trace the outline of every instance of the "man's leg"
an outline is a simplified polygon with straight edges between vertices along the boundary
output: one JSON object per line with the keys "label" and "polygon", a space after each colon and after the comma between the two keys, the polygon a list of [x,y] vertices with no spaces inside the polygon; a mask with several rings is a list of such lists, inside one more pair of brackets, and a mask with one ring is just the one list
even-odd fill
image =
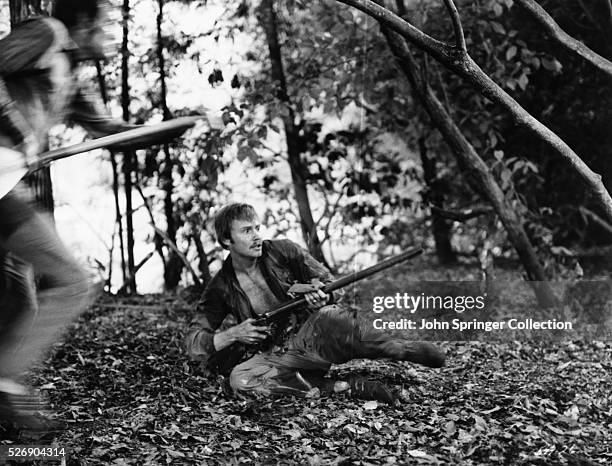
{"label": "man's leg", "polygon": [[373,359],[386,358],[417,363],[430,367],[440,367],[444,365],[445,357],[443,352],[434,345],[426,342],[419,342],[395,338],[384,332],[365,327],[364,323],[359,322],[357,312],[345,309],[337,305],[331,305],[322,308],[307,320],[293,340],[291,348],[295,351],[309,354],[332,363],[340,364],[355,359]]}
{"label": "man's leg", "polygon": [[[19,375],[41,357],[57,336],[87,304],[88,290],[87,278],[66,248],[62,244],[53,227],[30,207],[27,202],[12,193],[0,199],[0,213],[3,223],[0,229],[0,239],[3,248],[32,265],[35,273],[45,277],[49,287],[38,295],[38,312],[28,318],[20,319],[19,325],[12,326],[10,331],[14,344],[0,349],[0,377],[13,378]],[[21,312],[24,316],[27,310],[21,307]],[[1,314],[6,315],[4,309]]]}
{"label": "man's leg", "polygon": [[312,382],[312,378],[321,379],[330,366],[327,362],[319,365],[305,362],[312,369],[300,369],[288,366],[282,355],[264,353],[256,355],[235,367],[230,374],[230,385],[237,393],[268,396],[274,394],[289,394],[302,396],[315,386]]}

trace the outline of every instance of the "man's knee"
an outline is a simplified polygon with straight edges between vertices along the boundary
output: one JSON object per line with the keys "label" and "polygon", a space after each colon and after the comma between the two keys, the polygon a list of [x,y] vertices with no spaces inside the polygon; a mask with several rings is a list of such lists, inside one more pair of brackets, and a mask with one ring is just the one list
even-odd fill
{"label": "man's knee", "polygon": [[229,383],[234,393],[244,395],[261,395],[265,396],[270,395],[270,391],[264,387],[264,384],[247,371],[241,370],[237,367],[229,374]]}

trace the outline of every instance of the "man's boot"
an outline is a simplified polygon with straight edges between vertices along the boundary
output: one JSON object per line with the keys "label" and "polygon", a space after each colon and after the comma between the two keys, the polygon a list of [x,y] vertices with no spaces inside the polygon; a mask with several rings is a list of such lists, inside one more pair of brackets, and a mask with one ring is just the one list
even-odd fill
{"label": "man's boot", "polygon": [[0,424],[19,431],[21,438],[41,439],[61,433],[65,428],[64,423],[49,417],[52,413],[47,403],[42,398],[39,392],[26,390],[25,387],[15,384],[15,386],[21,388],[18,390],[0,391]]}
{"label": "man's boot", "polygon": [[394,404],[395,397],[386,385],[380,382],[375,381],[371,381],[361,377],[352,377],[348,382],[350,390],[351,396],[358,399],[370,400],[374,400],[389,404]]}

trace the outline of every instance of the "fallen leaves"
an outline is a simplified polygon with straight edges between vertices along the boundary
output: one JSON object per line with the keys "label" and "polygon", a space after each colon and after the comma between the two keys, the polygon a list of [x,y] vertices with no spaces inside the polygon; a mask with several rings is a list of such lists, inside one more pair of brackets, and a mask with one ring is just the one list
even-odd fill
{"label": "fallen leaves", "polygon": [[[112,312],[94,309],[81,319],[44,367],[36,373],[36,384],[46,389],[58,412],[69,421],[70,428],[58,442],[68,445],[80,464],[200,464],[213,463],[374,464],[562,464],[575,457],[608,464],[612,458],[612,397],[610,392],[611,344],[534,342],[488,344],[483,342],[447,344],[448,366],[436,371],[396,362],[356,361],[332,369],[332,376],[346,380],[349,375],[359,375],[388,384],[399,398],[394,406],[350,398],[346,389],[329,397],[313,388],[306,398],[243,400],[225,393],[218,378],[205,376],[195,364],[187,363],[180,343],[189,315],[179,309],[189,308],[175,297],[153,296],[115,300]],[[164,299],[166,311],[152,312],[144,309],[148,302],[157,304]],[[122,301],[137,308],[121,309]]]}

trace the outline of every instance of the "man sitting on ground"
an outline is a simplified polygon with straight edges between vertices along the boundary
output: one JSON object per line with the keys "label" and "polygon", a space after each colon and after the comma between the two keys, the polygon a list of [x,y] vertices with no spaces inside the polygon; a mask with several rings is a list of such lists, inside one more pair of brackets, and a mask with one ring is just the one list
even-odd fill
{"label": "man sitting on ground", "polygon": [[[230,204],[221,209],[214,220],[218,242],[230,252],[221,269],[210,282],[196,308],[196,315],[190,324],[186,338],[187,351],[191,358],[205,363],[210,367],[224,363],[221,359],[228,356],[224,350],[236,343],[251,345],[269,341],[271,327],[257,325],[256,317],[290,300],[289,290],[293,283],[319,284],[304,294],[310,314],[303,313],[303,324],[295,326],[297,331],[284,339],[281,349],[270,348],[243,361],[231,370],[230,385],[237,393],[269,395],[280,393],[303,395],[316,387],[327,393],[349,388],[355,397],[392,402],[394,397],[384,385],[352,378],[348,383],[323,378],[332,365],[360,358],[370,359],[387,358],[402,361],[409,361],[431,367],[442,367],[446,356],[432,344],[394,338],[383,332],[365,328],[359,321],[357,313],[332,302],[334,298],[321,291],[320,285],[332,281],[331,273],[305,251],[289,240],[262,240],[259,232],[260,223],[254,208],[247,204]],[[238,324],[223,331],[217,331],[227,315],[233,315]]]}

